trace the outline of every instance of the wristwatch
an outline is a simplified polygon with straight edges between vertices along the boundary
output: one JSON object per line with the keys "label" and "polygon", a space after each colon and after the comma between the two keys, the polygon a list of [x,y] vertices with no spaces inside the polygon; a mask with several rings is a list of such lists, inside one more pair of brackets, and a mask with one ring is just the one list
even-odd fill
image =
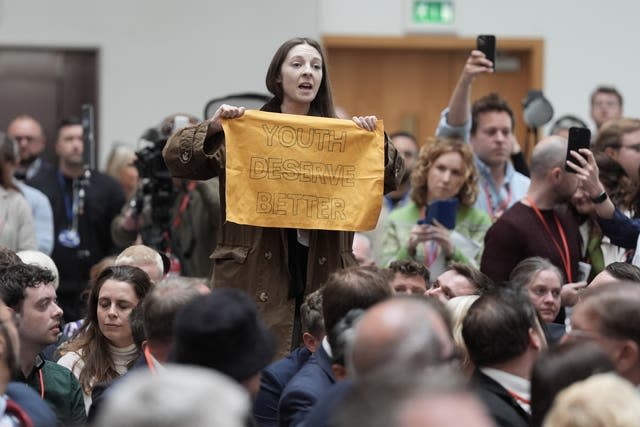
{"label": "wristwatch", "polygon": [[604,202],[608,197],[606,191],[604,191],[595,197],[592,197],[591,200],[594,204],[599,204]]}

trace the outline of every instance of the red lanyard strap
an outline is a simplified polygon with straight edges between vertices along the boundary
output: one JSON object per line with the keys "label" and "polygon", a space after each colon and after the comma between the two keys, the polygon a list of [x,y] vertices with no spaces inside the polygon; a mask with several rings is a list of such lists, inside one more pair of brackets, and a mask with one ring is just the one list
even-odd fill
{"label": "red lanyard strap", "polygon": [[156,374],[156,368],[154,364],[153,359],[148,346],[145,346],[144,351],[144,357],[146,362],[149,369],[152,374]]}
{"label": "red lanyard strap", "polygon": [[554,219],[561,238],[562,250],[560,245],[553,234],[546,220],[543,216],[540,210],[532,199],[528,195],[527,198],[528,201],[538,218],[544,226],[546,231],[554,244],[561,258],[569,284],[573,282],[569,249],[565,233],[557,215],[553,212]]}

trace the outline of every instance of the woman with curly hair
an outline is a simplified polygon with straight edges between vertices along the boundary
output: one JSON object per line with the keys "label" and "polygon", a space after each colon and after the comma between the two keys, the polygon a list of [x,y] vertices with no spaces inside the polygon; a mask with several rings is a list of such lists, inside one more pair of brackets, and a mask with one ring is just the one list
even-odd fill
{"label": "woman with curly hair", "polygon": [[[385,226],[383,256],[385,265],[394,260],[411,259],[421,262],[430,269],[431,277],[436,277],[444,271],[449,263],[454,261],[470,264],[477,267],[482,251],[484,236],[491,223],[489,216],[484,212],[473,207],[478,194],[478,174],[470,146],[461,140],[441,138],[436,138],[429,141],[420,151],[418,163],[411,176],[412,189],[410,194],[411,203],[395,210],[390,214]],[[451,231],[435,220],[432,224],[418,224],[419,220],[426,217],[429,206],[433,201],[457,198],[458,204],[455,219],[455,226]]]}
{"label": "woman with curly hair", "polygon": [[77,335],[60,349],[61,357],[57,363],[70,369],[78,379],[83,390],[85,407],[88,413],[91,402],[91,394],[96,384],[110,381],[124,374],[140,355],[134,341],[129,320],[130,313],[143,299],[152,286],[148,276],[142,269],[130,266],[112,266],[102,270],[89,294],[87,317]]}

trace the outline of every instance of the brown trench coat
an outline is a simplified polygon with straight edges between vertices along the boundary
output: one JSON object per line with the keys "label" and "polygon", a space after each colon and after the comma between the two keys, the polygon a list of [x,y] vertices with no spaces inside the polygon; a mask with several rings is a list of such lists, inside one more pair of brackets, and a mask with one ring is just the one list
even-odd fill
{"label": "brown trench coat", "polygon": [[[206,138],[208,120],[182,129],[170,138],[162,153],[169,169],[174,177],[203,180],[219,175],[222,224],[217,246],[211,257],[214,263],[213,274],[213,287],[234,287],[244,290],[254,299],[263,318],[277,336],[280,354],[284,354],[291,348],[295,310],[295,298],[289,298],[291,277],[288,265],[288,243],[285,229],[250,226],[227,222],[224,215],[226,203],[225,196],[225,151],[224,136],[222,132]],[[352,252],[353,232],[312,230],[310,234],[305,295],[318,289],[333,271],[357,264]],[[384,188],[385,193],[396,189],[404,168],[402,159],[388,139],[385,139],[385,165]]]}

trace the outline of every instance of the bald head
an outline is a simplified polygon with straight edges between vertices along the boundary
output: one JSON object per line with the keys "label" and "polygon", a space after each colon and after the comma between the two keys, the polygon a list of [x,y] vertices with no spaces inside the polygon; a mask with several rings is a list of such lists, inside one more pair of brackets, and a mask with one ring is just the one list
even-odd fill
{"label": "bald head", "polygon": [[378,304],[369,309],[358,324],[351,354],[354,374],[358,376],[370,374],[389,364],[418,368],[436,364],[451,353],[453,346],[451,337],[446,322],[430,302],[420,298],[398,297]]}
{"label": "bald head", "polygon": [[566,158],[567,140],[561,136],[551,135],[541,140],[534,149],[532,154],[530,167],[531,179],[544,178],[550,170],[556,167],[562,167],[564,170],[564,163]]}

